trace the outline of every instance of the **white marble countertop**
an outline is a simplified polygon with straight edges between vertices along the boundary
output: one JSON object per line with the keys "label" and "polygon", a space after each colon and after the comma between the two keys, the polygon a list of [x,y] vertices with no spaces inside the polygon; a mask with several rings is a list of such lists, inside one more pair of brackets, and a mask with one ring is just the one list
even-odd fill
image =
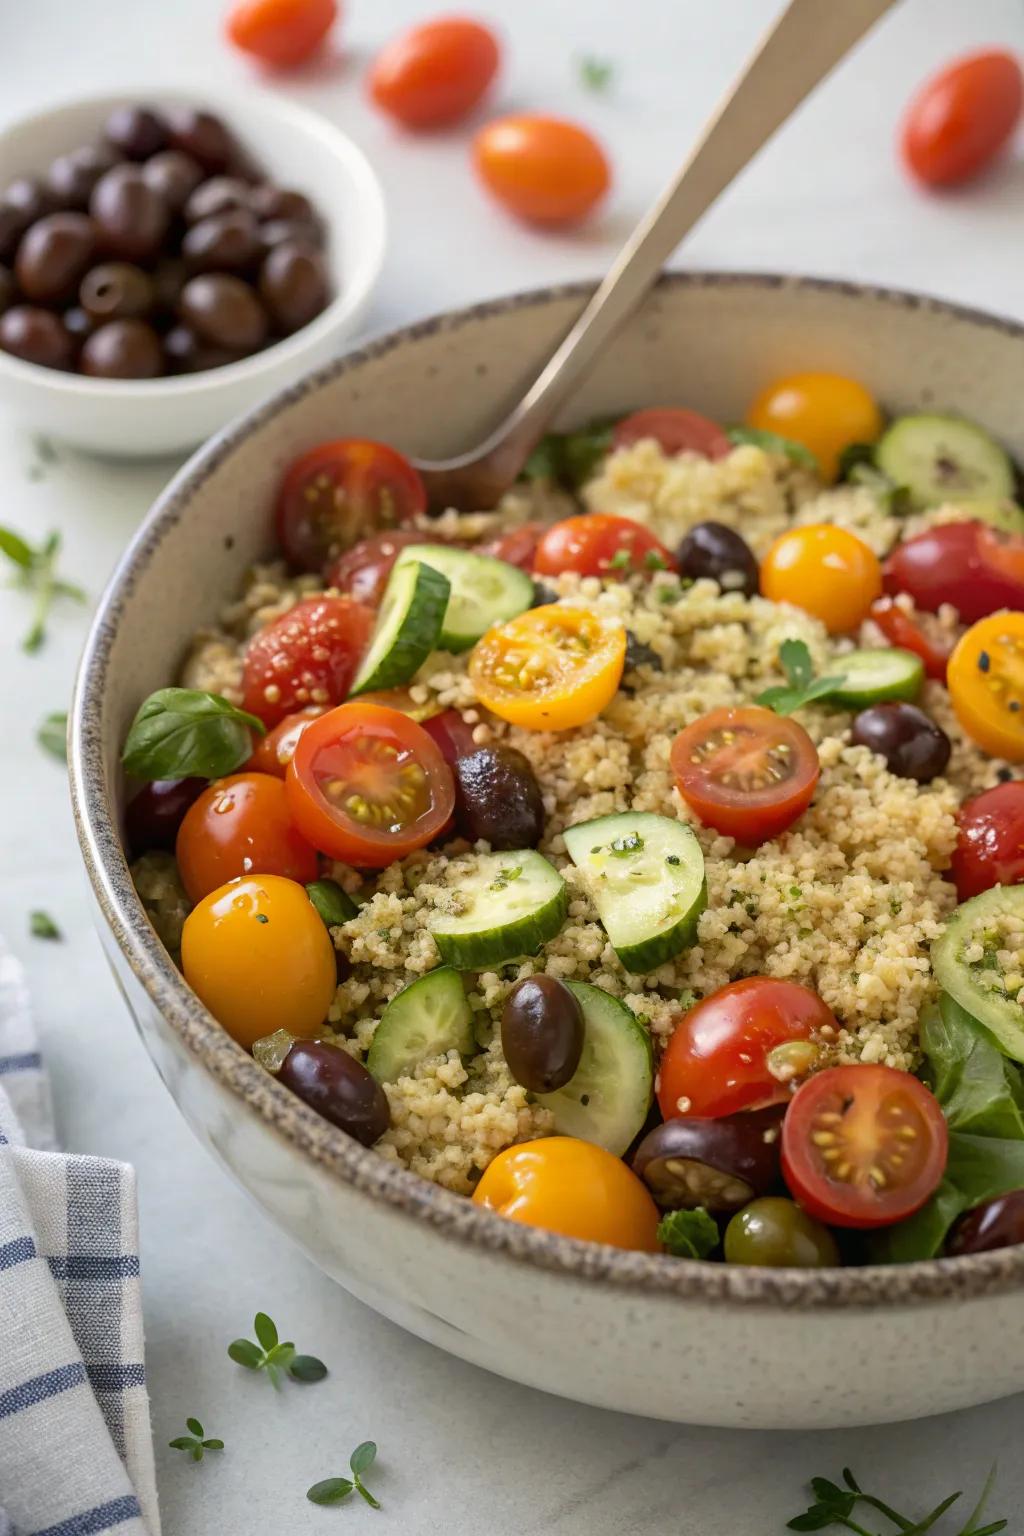
{"label": "white marble countertop", "polygon": [[[69,604],[55,612],[47,648],[30,659],[16,645],[27,616],[23,597],[0,595],[0,713],[5,727],[0,769],[0,929],[27,964],[67,1145],[132,1161],[139,1169],[148,1366],[166,1536],[241,1536],[257,1526],[278,1536],[338,1530],[611,1536],[677,1531],[697,1536],[772,1536],[800,1507],[803,1481],[850,1466],[911,1508],[980,1482],[994,1455],[1003,1461],[992,1515],[1024,1507],[1024,1398],[917,1425],[842,1433],[772,1435],[683,1428],[581,1408],[490,1377],[402,1333],[335,1288],[277,1235],[196,1146],[143,1054],[91,930],[62,769],[34,745],[35,724],[45,712],[66,707],[87,615]],[[391,245],[372,323],[376,329],[507,290],[598,272],[666,175],[774,7],[772,0],[630,0],[484,0],[474,9],[503,25],[510,51],[499,106],[576,114],[599,129],[616,160],[617,191],[602,219],[578,236],[535,236],[508,223],[473,185],[462,134],[403,141],[365,105],[360,77],[375,47],[407,20],[431,11],[417,0],[350,0],[338,59],[279,86],[349,129],[377,163],[390,205]],[[1024,317],[1020,238],[1024,161],[1008,162],[988,182],[940,199],[910,188],[894,161],[894,123],[913,84],[949,56],[987,42],[1024,48],[1024,11],[1017,0],[906,0],[752,167],[686,246],[685,264],[808,271],[913,287]],[[3,32],[3,119],[87,89],[140,92],[148,82],[182,83],[211,97],[249,72],[221,46],[213,0],[33,0]],[[31,440],[0,421],[0,519],[31,536],[62,529],[66,571],[95,594],[171,466],[104,464],[60,450],[56,463],[39,464]],[[223,1350],[262,1307],[333,1368],[328,1384],[281,1395],[228,1364]],[[381,1514],[356,1504],[329,1513],[302,1498],[310,1482],[344,1468],[349,1450],[364,1437],[378,1440]],[[197,1466],[165,1447],[192,1413],[229,1449]],[[617,76],[607,96],[587,95],[578,85],[572,59],[583,52],[613,59]],[[29,938],[26,915],[36,906],[50,910],[66,936],[59,946]]]}

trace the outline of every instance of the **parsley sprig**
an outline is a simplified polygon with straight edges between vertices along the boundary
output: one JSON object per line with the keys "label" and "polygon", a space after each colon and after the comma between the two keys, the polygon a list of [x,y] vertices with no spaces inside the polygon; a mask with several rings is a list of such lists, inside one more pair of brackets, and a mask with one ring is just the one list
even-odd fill
{"label": "parsley sprig", "polygon": [[[922,1536],[933,1528],[943,1515],[963,1494],[958,1491],[948,1496],[918,1522],[903,1515],[876,1496],[863,1491],[848,1467],[842,1470],[843,1488],[825,1478],[813,1478],[809,1485],[815,1501],[806,1511],[790,1520],[786,1528],[795,1531],[819,1531],[831,1526],[840,1526],[861,1536],[883,1536],[883,1533],[870,1531],[851,1517],[858,1504],[868,1506],[882,1515],[904,1536]],[[976,1506],[956,1536],[994,1536],[1006,1528],[1008,1521],[1002,1518],[983,1525],[981,1521],[995,1480],[996,1467],[993,1463]]]}
{"label": "parsley sprig", "polygon": [[58,941],[62,939],[62,934],[57,924],[51,916],[44,910],[39,909],[31,912],[29,916],[29,922],[30,932],[33,937],[49,940]]}
{"label": "parsley sprig", "polygon": [[327,1367],[317,1357],[297,1353],[293,1342],[280,1342],[276,1324],[266,1313],[258,1312],[253,1320],[257,1343],[248,1339],[236,1339],[228,1347],[227,1353],[232,1360],[247,1369],[254,1371],[265,1371],[273,1386],[279,1390],[282,1372],[299,1383],[312,1383],[322,1380],[327,1374]]}
{"label": "parsley sprig", "polygon": [[755,702],[781,715],[789,715],[813,701],[828,696],[845,682],[845,676],[841,674],[815,678],[813,665],[808,647],[804,641],[790,638],[783,641],[779,650],[779,662],[788,680],[787,684],[770,687],[756,697]]}
{"label": "parsley sprig", "polygon": [[669,1253],[678,1257],[701,1260],[708,1258],[719,1244],[720,1236],[717,1224],[703,1206],[692,1209],[679,1209],[668,1212],[660,1221],[657,1231],[658,1240]]}
{"label": "parsley sprig", "polygon": [[377,1445],[373,1442],[368,1441],[360,1444],[351,1455],[349,1465],[352,1477],[332,1477],[316,1483],[307,1490],[306,1498],[317,1505],[333,1505],[339,1503],[355,1490],[371,1508],[380,1510],[381,1504],[364,1485],[362,1477],[370,1468],[377,1456]]}
{"label": "parsley sprig", "polygon": [[615,75],[615,65],[611,60],[591,55],[583,55],[578,60],[578,70],[580,82],[584,88],[598,94],[606,92],[612,83]]}
{"label": "parsley sprig", "polygon": [[202,1423],[195,1417],[190,1417],[185,1421],[189,1434],[176,1437],[168,1442],[170,1448],[187,1452],[195,1463],[201,1461],[207,1451],[219,1451],[224,1449],[224,1441],[218,1438],[204,1438],[205,1432]]}
{"label": "parsley sprig", "polygon": [[35,600],[31,623],[22,641],[22,648],[29,653],[37,652],[46,637],[46,622],[54,600],[61,595],[81,603],[87,599],[84,590],[58,576],[56,567],[61,544],[60,532],[52,529],[38,548],[34,547],[12,529],[0,526],[0,551],[15,568],[14,585],[34,594]]}

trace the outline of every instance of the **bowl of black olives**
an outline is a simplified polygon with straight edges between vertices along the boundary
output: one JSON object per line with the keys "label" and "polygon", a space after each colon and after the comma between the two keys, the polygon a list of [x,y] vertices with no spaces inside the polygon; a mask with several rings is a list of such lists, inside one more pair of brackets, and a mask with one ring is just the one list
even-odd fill
{"label": "bowl of black olives", "polygon": [[161,92],[144,98],[104,97],[64,105],[22,120],[0,134],[0,404],[24,424],[88,450],[122,456],[156,455],[190,449],[234,416],[337,351],[358,326],[380,272],[385,244],[385,206],[376,176],[358,147],[330,122],[268,93],[206,104],[183,94]]}

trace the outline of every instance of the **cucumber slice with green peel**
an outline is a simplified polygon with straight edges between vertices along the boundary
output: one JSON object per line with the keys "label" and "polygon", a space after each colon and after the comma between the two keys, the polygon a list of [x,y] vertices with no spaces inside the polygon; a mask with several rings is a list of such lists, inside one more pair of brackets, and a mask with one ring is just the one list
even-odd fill
{"label": "cucumber slice with green peel", "polygon": [[459,971],[443,965],[411,982],[388,1003],[377,1026],[365,1063],[372,1076],[380,1083],[396,1082],[400,1077],[412,1076],[420,1062],[442,1056],[453,1050],[464,1056],[474,1054],[477,1048],[473,1025],[473,1016]]}
{"label": "cucumber slice with green peel", "polygon": [[597,1144],[618,1157],[625,1152],[644,1125],[653,1096],[653,1053],[649,1034],[622,1002],[595,986],[585,983],[567,982],[582,1008],[584,1023],[584,1045],[579,1067],[566,1085],[553,1093],[535,1096],[537,1103],[553,1111],[555,1132]]}
{"label": "cucumber slice with green peel", "polygon": [[457,652],[470,648],[493,625],[505,622],[530,608],[535,600],[532,577],[505,561],[453,546],[424,544],[409,546],[402,551],[396,563],[396,568],[419,561],[447,577],[451,589],[437,648]]}
{"label": "cucumber slice with green peel", "polygon": [[[1024,886],[996,886],[958,906],[931,950],[932,970],[941,987],[993,1035],[1001,1050],[1016,1061],[1024,1061]],[[999,954],[1017,956],[1008,963]]]}
{"label": "cucumber slice with green peel", "polygon": [[445,576],[427,564],[413,563],[393,570],[385,591],[370,644],[350,691],[350,697],[369,691],[386,690],[408,682],[439,643],[451,586]]}
{"label": "cucumber slice with green peel", "polygon": [[860,708],[891,700],[913,701],[918,697],[924,680],[924,662],[915,654],[899,647],[881,647],[859,650],[834,658],[829,669],[843,676],[843,683],[826,696],[828,702],[846,708]]}
{"label": "cucumber slice with green peel", "polygon": [[961,498],[956,505],[962,509],[965,519],[981,521],[1001,531],[1014,534],[1024,534],[1024,509],[1014,501],[1007,499],[998,500],[973,498]]}
{"label": "cucumber slice with green peel", "polygon": [[444,963],[461,970],[485,969],[535,952],[559,933],[568,912],[568,894],[564,880],[549,862],[532,849],[475,855],[470,870],[450,893],[459,911],[435,913],[427,924]]}
{"label": "cucumber slice with green peel", "polygon": [[699,916],[708,903],[703,854],[693,831],[683,823],[652,813],[631,812],[610,815],[573,826],[563,832],[567,850],[582,874],[606,932],[624,968],[635,974],[645,974],[672,958],[694,941]]}
{"label": "cucumber slice with green peel", "polygon": [[898,417],[885,432],[875,447],[875,464],[897,484],[906,487],[914,504],[924,507],[950,502],[956,503],[963,498],[994,500],[1013,498],[1015,478],[1013,463],[1002,447],[980,427],[955,415],[923,414]]}

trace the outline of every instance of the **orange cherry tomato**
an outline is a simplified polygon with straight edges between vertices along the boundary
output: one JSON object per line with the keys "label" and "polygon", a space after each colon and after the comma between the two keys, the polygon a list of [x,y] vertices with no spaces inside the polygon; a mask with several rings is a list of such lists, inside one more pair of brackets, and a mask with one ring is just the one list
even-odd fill
{"label": "orange cherry tomato", "polygon": [[660,1251],[657,1235],[660,1214],[644,1183],[618,1158],[597,1145],[562,1135],[513,1145],[498,1154],[484,1172],[473,1194],[474,1202],[509,1219],[582,1240],[605,1243],[620,1248],[651,1252]]}
{"label": "orange cherry tomato", "polygon": [[955,712],[964,731],[980,748],[994,756],[1017,762],[1024,761],[1024,612],[1001,612],[982,619],[965,632],[955,647],[948,663],[947,684]]}
{"label": "orange cherry tomato", "polygon": [[749,408],[746,419],[748,425],[758,430],[773,432],[803,445],[817,458],[823,478],[829,481],[836,479],[841,451],[852,443],[871,443],[880,435],[884,424],[878,405],[861,383],[845,376],[822,372],[804,372],[776,380],[762,390]]}
{"label": "orange cherry tomato", "polygon": [[631,518],[599,513],[588,513],[567,518],[551,526],[538,541],[532,568],[536,574],[555,576],[568,572],[614,578],[635,574],[651,575],[658,570],[678,570],[675,556],[645,527]]}
{"label": "orange cherry tomato", "polygon": [[469,18],[451,17],[415,25],[385,46],[375,60],[369,79],[369,93],[378,107],[410,129],[433,128],[454,123],[472,111],[486,93],[498,69],[500,55],[497,41],[491,29]]}
{"label": "orange cherry tomato", "polygon": [[555,118],[526,114],[505,117],[485,125],[473,143],[476,169],[489,192],[513,214],[529,222],[545,225],[569,225],[583,220],[607,193],[611,175],[605,154],[591,134],[571,122]]}
{"label": "orange cherry tomato", "polygon": [[619,421],[613,429],[613,447],[617,449],[630,446],[639,441],[652,438],[657,441],[666,455],[673,456],[687,451],[714,460],[726,457],[733,449],[733,444],[718,424],[694,411],[683,408],[652,408],[636,412]]}
{"label": "orange cherry tomato", "polygon": [[901,130],[901,152],[908,169],[923,183],[936,187],[966,181],[988,165],[1012,139],[1024,106],[1024,76],[1016,57],[1001,50],[986,50],[961,58],[927,80],[911,100]]}
{"label": "orange cherry tomato", "polygon": [[186,981],[221,1025],[246,1050],[259,1038],[282,1028],[299,1037],[312,1037],[320,1030],[338,985],[335,952],[328,932],[302,885],[272,874],[236,878],[205,896],[187,917],[182,931],[181,958]]}
{"label": "orange cherry tomato", "polygon": [[809,524],[788,529],[773,542],[760,565],[761,594],[772,601],[789,603],[820,619],[831,633],[846,633],[858,628],[884,590],[881,563],[864,541],[848,531],[831,524]]}
{"label": "orange cherry tomato", "polygon": [[299,736],[309,722],[325,712],[326,706],[311,706],[303,710],[286,715],[275,727],[259,739],[250,757],[243,766],[243,771],[272,775],[283,779],[292,756]]}
{"label": "orange cherry tomato", "polygon": [[271,66],[288,67],[300,64],[318,49],[336,20],[338,8],[334,0],[241,0],[227,14],[225,29],[229,40],[237,47]]}
{"label": "orange cherry tomato", "polygon": [[768,709],[754,705],[714,710],[685,727],[676,737],[671,750],[671,763],[680,795],[704,823],[750,847],[780,836],[803,812],[811,801],[821,771],[816,748],[805,730],[793,718],[780,716]]}
{"label": "orange cherry tomato", "polygon": [[594,720],[613,698],[622,676],[626,649],[626,632],[623,625],[587,610],[552,604],[535,608],[487,632],[474,648],[469,661],[469,676],[480,702],[502,719],[532,730],[564,730]]}
{"label": "orange cherry tomato", "polygon": [[181,879],[193,904],[234,877],[251,874],[276,874],[304,884],[317,879],[319,866],[316,852],[292,823],[282,778],[262,773],[243,772],[215,782],[190,806],[178,832],[175,851]]}
{"label": "orange cherry tomato", "polygon": [[340,706],[309,725],[300,737],[285,779],[289,808],[297,826],[315,847],[332,857],[363,868],[382,868],[430,842],[447,823],[454,808],[454,780],[439,748],[421,725],[397,710],[359,701]]}

